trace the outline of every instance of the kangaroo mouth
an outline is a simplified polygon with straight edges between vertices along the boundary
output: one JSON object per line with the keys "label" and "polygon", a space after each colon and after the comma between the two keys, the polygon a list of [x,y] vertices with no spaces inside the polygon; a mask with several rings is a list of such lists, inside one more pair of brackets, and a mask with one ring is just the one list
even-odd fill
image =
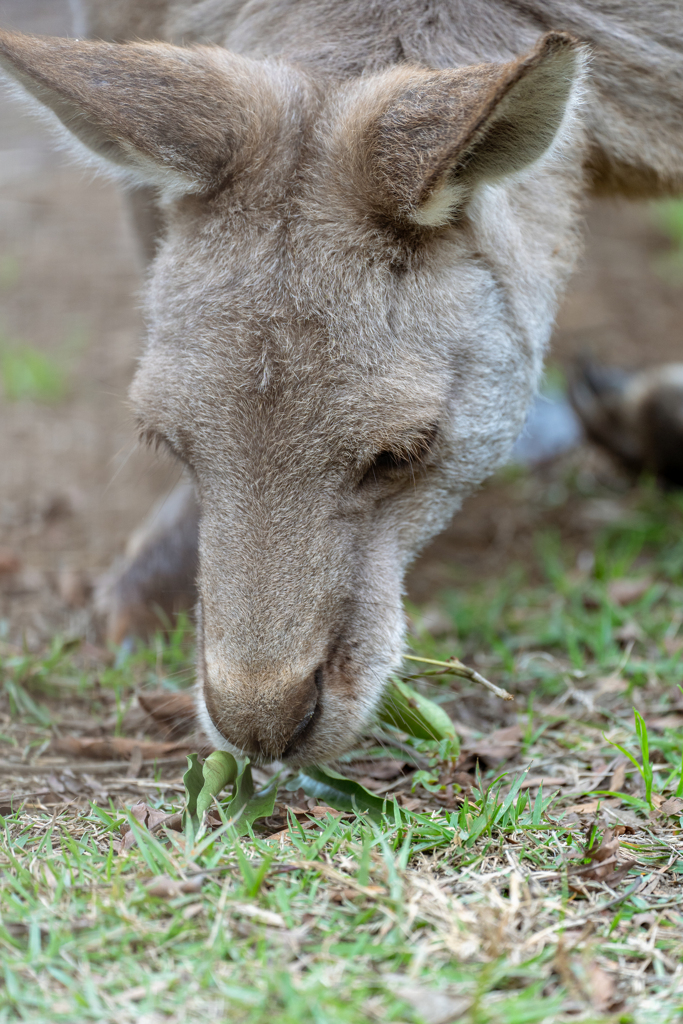
{"label": "kangaroo mouth", "polygon": [[207,663],[203,635],[198,634],[198,702],[200,718],[210,740],[217,746],[261,764],[277,761],[301,763],[306,759],[306,750],[318,729],[324,712],[326,665],[322,664],[298,682],[280,683],[276,677],[260,688],[221,679],[212,679]]}

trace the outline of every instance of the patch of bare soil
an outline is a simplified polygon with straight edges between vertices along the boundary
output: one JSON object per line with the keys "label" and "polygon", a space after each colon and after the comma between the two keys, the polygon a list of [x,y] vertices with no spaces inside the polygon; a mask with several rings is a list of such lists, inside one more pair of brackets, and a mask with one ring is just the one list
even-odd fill
{"label": "patch of bare soil", "polygon": [[[67,376],[67,397],[52,404],[0,399],[0,548],[20,563],[19,572],[0,574],[0,618],[9,621],[13,635],[24,635],[30,647],[40,644],[56,630],[91,632],[89,616],[83,613],[91,580],[120,552],[130,531],[175,481],[178,472],[138,447],[126,396],[143,332],[138,300],[142,276],[141,263],[121,193],[115,186],[74,165],[69,156],[60,152],[54,136],[3,88],[0,103],[0,345],[18,341],[52,358]],[[70,23],[67,0],[1,0],[0,24],[41,33],[68,34]]]}

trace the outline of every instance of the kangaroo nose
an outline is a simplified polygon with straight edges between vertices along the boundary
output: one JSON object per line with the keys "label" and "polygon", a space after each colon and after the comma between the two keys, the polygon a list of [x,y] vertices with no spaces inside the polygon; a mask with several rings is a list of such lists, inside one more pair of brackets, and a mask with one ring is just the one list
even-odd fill
{"label": "kangaroo nose", "polygon": [[301,743],[310,730],[318,709],[323,680],[322,667],[313,672],[297,687],[288,691],[286,698],[280,708],[268,708],[253,725],[251,746],[263,756],[277,759],[289,757]]}

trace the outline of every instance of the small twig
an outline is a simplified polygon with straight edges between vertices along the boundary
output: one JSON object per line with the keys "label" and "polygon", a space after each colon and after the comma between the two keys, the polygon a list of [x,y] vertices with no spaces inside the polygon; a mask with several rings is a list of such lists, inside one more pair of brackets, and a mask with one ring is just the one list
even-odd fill
{"label": "small twig", "polygon": [[500,698],[507,701],[512,701],[516,698],[506,690],[492,683],[476,671],[455,658],[451,658],[447,661],[442,661],[414,656],[403,655],[406,660],[443,667],[444,674],[448,672],[460,677],[466,678],[483,686]]}
{"label": "small twig", "polygon": [[[70,768],[75,773],[101,774],[111,771],[125,772],[129,764],[128,760],[104,761],[65,761],[39,764],[8,762],[0,763],[0,775],[4,776],[13,775],[18,777],[24,774],[58,773]],[[184,754],[160,758],[143,763],[145,767],[163,767],[175,765],[185,762],[186,758]]]}

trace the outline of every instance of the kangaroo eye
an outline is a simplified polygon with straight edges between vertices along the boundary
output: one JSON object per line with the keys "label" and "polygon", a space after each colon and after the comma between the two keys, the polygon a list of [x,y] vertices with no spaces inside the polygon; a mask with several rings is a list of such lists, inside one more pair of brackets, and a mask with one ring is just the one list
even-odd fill
{"label": "kangaroo eye", "polygon": [[437,435],[437,428],[434,426],[425,431],[403,439],[397,447],[392,449],[386,448],[377,453],[364,470],[360,483],[360,487],[386,479],[399,479],[404,476],[414,476],[420,469],[424,467],[433,448]]}
{"label": "kangaroo eye", "polygon": [[393,471],[402,471],[409,470],[413,462],[410,455],[384,450],[377,454],[367,472],[373,471],[377,474],[381,474]]}

